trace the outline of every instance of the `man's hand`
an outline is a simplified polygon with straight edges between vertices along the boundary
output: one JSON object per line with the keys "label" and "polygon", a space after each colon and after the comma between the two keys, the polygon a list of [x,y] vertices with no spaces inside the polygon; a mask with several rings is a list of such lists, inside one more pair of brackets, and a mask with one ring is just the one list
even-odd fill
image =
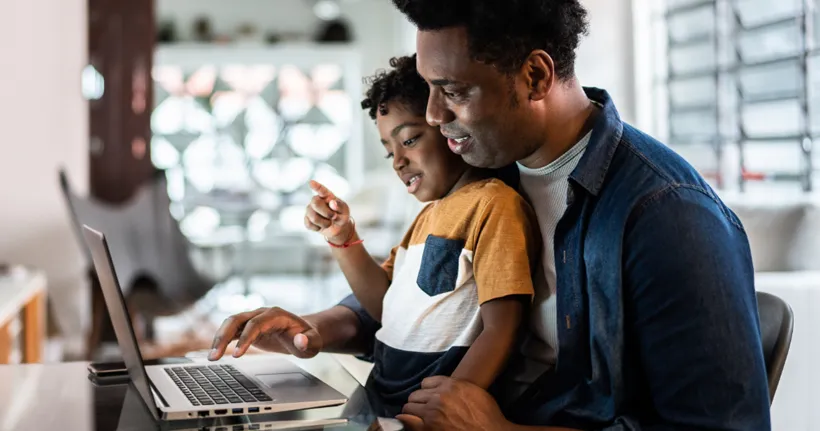
{"label": "man's hand", "polygon": [[337,197],[323,185],[315,181],[309,181],[310,188],[317,193],[307,207],[304,222],[306,228],[319,233],[324,236],[326,240],[336,245],[343,245],[350,241],[355,234],[355,229],[353,219],[350,215],[350,210],[346,203]]}
{"label": "man's hand", "polygon": [[419,390],[411,394],[401,414],[396,418],[404,423],[405,427],[410,431],[433,430],[451,430],[455,431],[464,430],[509,430],[515,426],[506,420],[494,399],[484,390],[470,383],[442,376],[435,376],[424,379]]}
{"label": "man's hand", "polygon": [[315,327],[300,317],[277,307],[272,308],[262,308],[252,311],[233,315],[225,320],[215,335],[211,351],[208,358],[212,360],[217,360],[223,356],[229,343],[238,338],[238,340],[233,356],[238,357],[244,354],[251,345],[264,350],[281,353],[288,353],[301,358],[309,358],[315,356],[322,348],[322,339]]}

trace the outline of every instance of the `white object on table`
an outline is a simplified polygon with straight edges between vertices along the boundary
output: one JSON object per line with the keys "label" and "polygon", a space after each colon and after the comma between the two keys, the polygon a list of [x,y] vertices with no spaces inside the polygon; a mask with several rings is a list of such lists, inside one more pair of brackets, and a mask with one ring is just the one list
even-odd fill
{"label": "white object on table", "polygon": [[22,317],[22,328],[23,343],[22,360],[27,363],[38,362],[42,359],[45,330],[45,312],[46,278],[43,272],[31,270],[21,266],[13,266],[8,272],[0,275],[0,364],[10,361],[11,346],[16,335],[9,332],[18,315]]}

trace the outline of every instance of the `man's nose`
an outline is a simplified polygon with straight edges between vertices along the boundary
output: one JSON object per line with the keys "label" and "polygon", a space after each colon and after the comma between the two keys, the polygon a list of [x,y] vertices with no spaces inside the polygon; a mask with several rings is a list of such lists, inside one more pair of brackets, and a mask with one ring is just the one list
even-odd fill
{"label": "man's nose", "polygon": [[453,113],[447,107],[440,92],[436,90],[432,90],[428,99],[426,114],[426,121],[432,126],[437,127],[452,122],[455,118]]}

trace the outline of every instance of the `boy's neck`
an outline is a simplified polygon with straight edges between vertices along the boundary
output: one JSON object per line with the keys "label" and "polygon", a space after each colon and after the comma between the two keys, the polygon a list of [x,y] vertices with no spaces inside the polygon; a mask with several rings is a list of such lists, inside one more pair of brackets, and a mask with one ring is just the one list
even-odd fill
{"label": "boy's neck", "polygon": [[474,182],[486,179],[491,177],[491,171],[489,170],[471,167],[466,170],[456,182],[450,190],[444,197],[449,196],[461,188],[465,186]]}

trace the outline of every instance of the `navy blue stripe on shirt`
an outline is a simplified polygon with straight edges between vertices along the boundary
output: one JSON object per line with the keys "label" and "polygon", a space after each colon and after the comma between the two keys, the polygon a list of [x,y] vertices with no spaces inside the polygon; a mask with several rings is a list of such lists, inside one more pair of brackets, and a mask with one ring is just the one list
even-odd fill
{"label": "navy blue stripe on shirt", "polygon": [[377,340],[374,346],[374,366],[369,377],[367,384],[368,389],[375,391],[386,405],[401,409],[412,392],[420,388],[421,383],[424,378],[437,375],[450,376],[456,368],[468,350],[470,346],[455,346],[443,352],[427,353],[412,352],[393,348]]}

